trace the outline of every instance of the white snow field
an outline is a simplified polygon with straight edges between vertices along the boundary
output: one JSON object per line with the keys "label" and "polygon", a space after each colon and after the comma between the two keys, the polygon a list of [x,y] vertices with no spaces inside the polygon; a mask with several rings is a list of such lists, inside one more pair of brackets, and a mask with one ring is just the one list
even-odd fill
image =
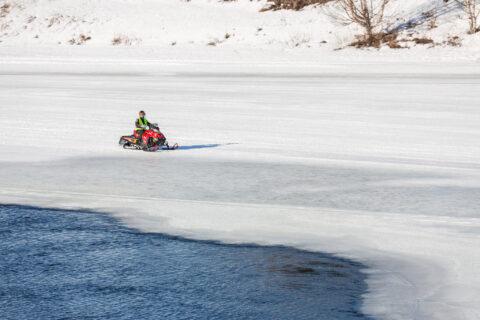
{"label": "white snow field", "polygon": [[[231,243],[250,242],[267,245],[281,244],[309,250],[322,251],[357,260],[367,265],[369,291],[362,311],[381,319],[480,319],[480,149],[479,68],[471,65],[451,64],[447,67],[406,64],[384,66],[348,65],[274,68],[268,65],[220,65],[121,63],[33,63],[4,63],[0,65],[0,202],[60,208],[86,208],[109,213],[146,232],[162,232],[199,239],[213,239]],[[117,144],[119,136],[131,133],[138,109],[145,109],[148,119],[157,121],[171,142],[177,141],[183,148],[176,151],[150,153],[121,149]]]}
{"label": "white snow field", "polygon": [[[399,43],[409,49],[392,50],[385,46],[378,50],[357,50],[349,46],[363,30],[355,25],[344,26],[331,18],[332,3],[322,6],[309,6],[299,11],[285,10],[258,12],[270,4],[266,1],[239,0],[235,1],[206,0],[58,0],[0,0],[0,34],[1,56],[24,57],[29,58],[43,54],[50,56],[78,55],[80,51],[87,51],[91,57],[115,58],[127,55],[133,58],[158,59],[174,59],[202,60],[206,58],[216,61],[228,56],[230,60],[249,60],[263,57],[269,61],[276,60],[295,62],[314,59],[318,61],[378,61],[379,57],[392,61],[406,60],[413,61],[443,61],[447,60],[480,61],[480,33],[467,36],[468,24],[465,14],[455,1],[431,0],[391,0],[387,8],[384,22],[377,31],[389,32],[400,31],[399,39],[424,39],[434,41],[425,45],[417,44],[411,41]],[[247,49],[251,50],[249,55],[241,54]],[[427,16],[433,11],[434,21]]]}

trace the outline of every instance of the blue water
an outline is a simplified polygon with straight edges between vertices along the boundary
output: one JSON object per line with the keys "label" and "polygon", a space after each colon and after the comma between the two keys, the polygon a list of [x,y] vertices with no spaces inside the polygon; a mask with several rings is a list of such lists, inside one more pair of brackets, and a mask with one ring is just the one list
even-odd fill
{"label": "blue water", "polygon": [[366,292],[365,277],[361,272],[363,265],[323,254],[302,251],[285,247],[265,247],[253,245],[225,245],[213,242],[187,240],[162,234],[144,233],[124,226],[110,216],[93,212],[56,210],[19,206],[0,206],[0,319],[367,319],[359,310],[362,294]]}

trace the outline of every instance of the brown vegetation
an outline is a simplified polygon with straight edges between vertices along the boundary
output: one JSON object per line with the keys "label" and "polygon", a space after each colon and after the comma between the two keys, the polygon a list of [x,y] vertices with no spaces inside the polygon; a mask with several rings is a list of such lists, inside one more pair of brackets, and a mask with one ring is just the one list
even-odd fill
{"label": "brown vegetation", "polygon": [[365,29],[365,39],[362,41],[369,46],[377,47],[379,40],[378,38],[379,34],[375,34],[375,29],[381,25],[383,21],[385,9],[390,0],[335,0],[335,5],[329,15],[336,21],[346,25],[354,23]]}
{"label": "brown vegetation", "polygon": [[460,47],[462,46],[462,42],[460,38],[457,36],[452,36],[454,37],[450,37],[445,41],[442,43],[445,45],[447,45],[455,47]]}
{"label": "brown vegetation", "polygon": [[61,15],[57,15],[59,14],[56,15],[52,17],[48,20],[48,23],[47,27],[49,28],[56,24],[60,24],[62,19],[65,18]]}
{"label": "brown vegetation", "polygon": [[120,45],[122,42],[122,38],[118,37],[116,37],[112,40],[112,44],[115,45]]}
{"label": "brown vegetation", "polygon": [[399,46],[397,38],[398,38],[398,33],[375,33],[370,36],[362,35],[356,36],[357,40],[349,45],[357,48],[372,47],[376,48],[380,48],[383,44],[387,44],[390,48],[404,48]]}
{"label": "brown vegetation", "polygon": [[123,45],[130,46],[134,44],[137,44],[141,42],[141,39],[133,37],[129,37],[124,35],[118,35],[114,37],[112,41],[112,45]]}
{"label": "brown vegetation", "polygon": [[10,7],[11,7],[9,3],[7,3],[3,4],[0,8],[0,18],[3,18],[7,16],[10,11]]}
{"label": "brown vegetation", "polygon": [[216,46],[224,42],[230,38],[234,36],[234,34],[225,33],[225,34],[221,40],[217,38],[207,43],[208,46]]}
{"label": "brown vegetation", "polygon": [[416,44],[426,45],[429,44],[434,44],[434,41],[432,39],[426,38],[412,38],[414,39],[410,40]]}
{"label": "brown vegetation", "polygon": [[68,41],[71,45],[82,45],[86,43],[87,41],[91,40],[91,37],[89,36],[83,35],[85,34],[81,34],[77,37],[74,37]]}
{"label": "brown vegetation", "polygon": [[324,4],[335,0],[269,0],[270,4],[260,10],[260,12],[271,10],[289,9],[292,10],[300,10],[307,6],[317,4]]}
{"label": "brown vegetation", "polygon": [[399,39],[399,32],[393,33],[379,33],[373,34],[371,40],[367,40],[366,35],[362,35],[356,36],[358,40],[349,45],[358,48],[362,48],[369,47],[380,48],[383,44],[393,49],[409,49],[408,43],[413,43],[416,45],[430,45],[434,47],[435,43],[432,39],[423,37],[423,38],[414,37],[406,38]]}

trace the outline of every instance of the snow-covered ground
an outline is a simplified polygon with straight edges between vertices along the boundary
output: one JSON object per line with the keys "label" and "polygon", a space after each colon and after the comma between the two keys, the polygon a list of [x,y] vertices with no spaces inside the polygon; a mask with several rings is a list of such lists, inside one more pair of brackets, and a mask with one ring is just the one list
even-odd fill
{"label": "snow-covered ground", "polygon": [[[5,64],[1,64],[0,107],[1,142],[0,155],[0,202],[101,210],[123,219],[127,224],[146,231],[163,232],[202,239],[289,245],[305,249],[329,252],[361,261],[369,266],[369,288],[364,311],[381,319],[480,319],[480,218],[480,116],[477,89],[480,84],[479,72],[468,65],[452,65],[440,73],[438,66],[400,65],[381,68],[368,65],[318,66],[307,71],[297,68],[285,68],[269,73],[264,70],[272,67],[197,66],[193,73],[191,65],[145,64],[122,66],[111,64]],[[149,119],[158,121],[171,142],[177,141],[185,148],[172,152],[148,153],[122,150],[117,145],[118,137],[131,131],[138,109],[145,109]]]}
{"label": "snow-covered ground", "polygon": [[[480,319],[480,97],[480,35],[465,35],[468,25],[451,2],[428,0],[392,1],[387,13],[391,22],[417,21],[422,13],[441,3],[446,6],[432,30],[428,21],[401,35],[432,38],[438,44],[433,48],[412,44],[410,49],[333,50],[348,45],[361,30],[333,24],[321,7],[309,7],[299,12],[281,11],[257,12],[267,3],[242,0],[232,2],[149,0],[136,1],[114,0],[50,1],[4,0],[9,6],[0,17],[0,202],[66,208],[84,208],[105,211],[142,230],[182,235],[202,239],[289,245],[304,249],[329,252],[361,261],[370,267],[364,311],[381,319]],[[138,109],[146,110],[149,120],[157,120],[170,141],[182,145],[179,151],[155,153],[127,151],[117,147],[118,137],[131,132]],[[462,47],[441,44],[459,35]]]}
{"label": "snow-covered ground", "polygon": [[[37,56],[82,56],[88,51],[93,58],[101,57],[110,58],[126,57],[155,59],[222,60],[245,60],[245,50],[251,50],[247,60],[258,59],[281,62],[323,61],[376,61],[381,60],[436,61],[455,60],[476,61],[480,60],[480,34],[467,35],[468,23],[463,12],[454,1],[445,2],[440,0],[392,0],[387,7],[385,21],[377,31],[401,30],[399,38],[414,39],[431,39],[434,44],[421,45],[409,42],[399,44],[411,48],[394,50],[384,47],[379,50],[357,50],[348,46],[363,32],[357,25],[344,26],[331,19],[331,4],[324,6],[309,6],[300,11],[283,10],[259,12],[260,9],[269,5],[266,1],[172,0],[80,0],[76,1],[66,0],[41,1],[31,0],[1,0],[0,5],[0,45],[2,57]],[[428,12],[434,12],[435,20],[429,17]]]}

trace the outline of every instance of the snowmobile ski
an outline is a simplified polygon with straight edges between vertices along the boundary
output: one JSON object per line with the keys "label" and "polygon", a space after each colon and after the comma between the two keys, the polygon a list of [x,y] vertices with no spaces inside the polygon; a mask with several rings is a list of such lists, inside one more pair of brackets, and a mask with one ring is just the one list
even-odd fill
{"label": "snowmobile ski", "polygon": [[167,142],[166,144],[163,148],[162,146],[162,150],[174,150],[178,148],[178,143],[176,143],[172,146],[169,146]]}

